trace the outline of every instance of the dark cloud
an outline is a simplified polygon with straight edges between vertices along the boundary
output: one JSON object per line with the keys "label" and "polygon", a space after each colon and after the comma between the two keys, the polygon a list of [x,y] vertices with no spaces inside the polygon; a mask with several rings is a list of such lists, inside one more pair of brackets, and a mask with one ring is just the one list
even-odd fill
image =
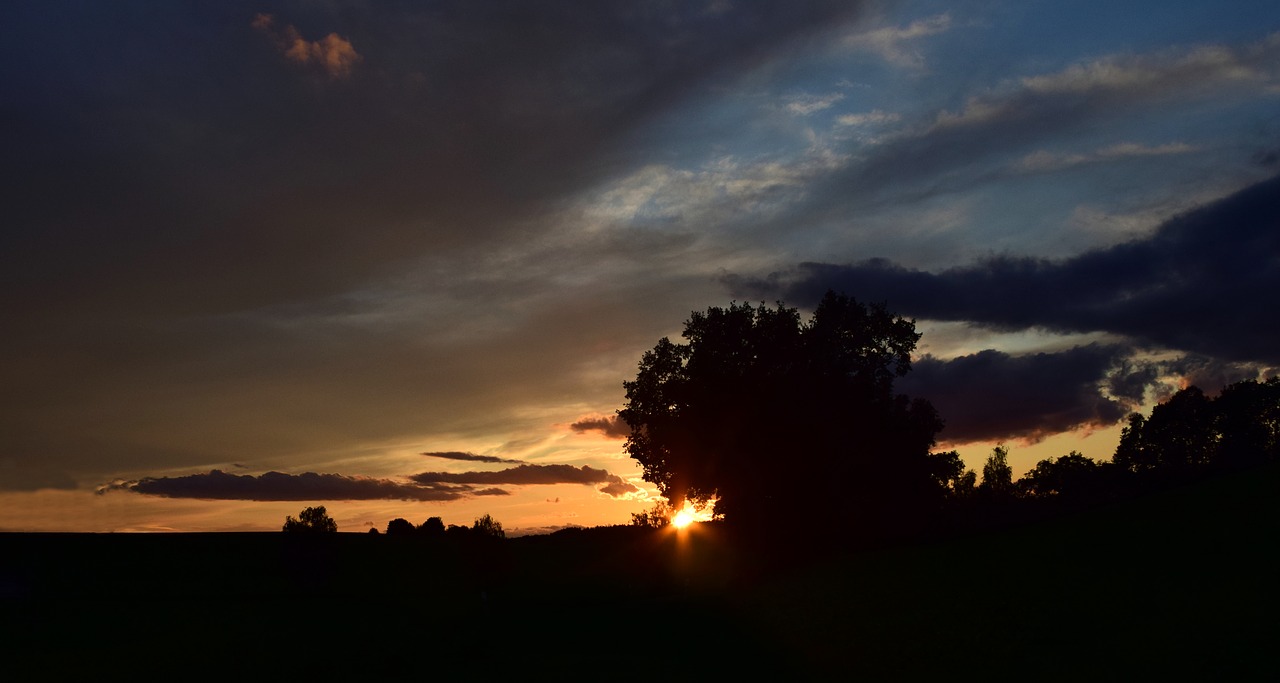
{"label": "dark cloud", "polygon": [[481,455],[465,452],[450,451],[448,452],[425,452],[421,454],[426,456],[452,460],[478,462],[495,463],[520,464],[523,461],[491,456]]}
{"label": "dark cloud", "polygon": [[288,501],[339,500],[385,500],[447,501],[480,494],[467,486],[452,486],[433,483],[413,484],[384,479],[353,477],[336,474],[322,474],[310,472],[294,475],[277,472],[268,472],[259,476],[230,474],[219,470],[213,470],[206,474],[195,474],[177,477],[145,478],[135,481],[112,483],[99,488],[98,493],[120,490],[165,497],[219,500]]}
{"label": "dark cloud", "polygon": [[606,470],[593,468],[585,465],[580,467],[564,464],[539,465],[535,464],[524,464],[513,468],[490,472],[477,471],[457,473],[439,472],[423,472],[409,477],[412,481],[426,485],[449,484],[474,485],[500,485],[605,484],[599,490],[615,497],[639,490],[618,476],[610,473]]}
{"label": "dark cloud", "polygon": [[1171,360],[1165,361],[1159,364],[1160,369],[1166,374],[1180,377],[1186,386],[1194,385],[1202,389],[1206,394],[1213,395],[1228,385],[1247,380],[1260,379],[1261,369],[1256,363],[1237,363],[1195,354],[1190,354]]}
{"label": "dark cloud", "polygon": [[1102,394],[1101,390],[1110,375],[1126,370],[1123,359],[1132,351],[1124,346],[1091,344],[1056,353],[1038,353],[1017,356],[991,349],[948,360],[927,356],[912,363],[912,371],[897,383],[899,391],[931,400],[947,424],[938,438],[948,444],[1009,439],[1021,439],[1034,442],[1051,435],[1077,429],[1112,426],[1136,406]]}
{"label": "dark cloud", "polygon": [[639,488],[627,482],[618,479],[607,484],[599,488],[598,490],[613,497],[620,497],[632,493],[639,492]]}
{"label": "dark cloud", "polygon": [[[16,184],[7,204],[7,222],[21,227],[5,236],[0,263],[26,296],[7,311],[34,314],[40,311],[225,312],[330,294],[367,281],[371,274],[421,254],[452,250],[528,229],[530,218],[617,166],[619,146],[635,126],[690,94],[697,84],[756,65],[795,38],[831,27],[855,9],[842,2],[744,3],[714,15],[698,4],[616,2],[458,2],[299,8],[268,23],[254,4],[185,5],[158,12],[9,8],[0,17],[14,39],[0,76],[6,92],[6,153],[0,160],[0,176]],[[278,58],[280,47],[260,34],[280,23],[305,27],[304,34],[337,38],[308,42],[297,30],[274,33],[299,61],[350,74],[338,83],[313,83]],[[132,49],[100,51],[98,35]],[[349,70],[354,55],[341,46],[360,45],[360,70]]]}
{"label": "dark cloud", "polygon": [[616,416],[603,416],[597,417],[583,417],[569,426],[577,432],[597,431],[608,437],[618,439],[624,439],[630,436],[631,430],[627,424]]}
{"label": "dark cloud", "polygon": [[937,273],[908,269],[879,258],[851,265],[803,263],[793,271],[758,279],[729,276],[724,280],[736,293],[754,296],[778,296],[798,305],[814,305],[828,288],[871,301],[887,301],[891,310],[907,316],[940,320],[969,321],[997,329],[1014,330],[1038,327],[1061,332],[1103,331],[1124,335],[1140,344],[1190,352],[1231,361],[1280,363],[1280,317],[1268,314],[1280,283],[1280,182],[1280,175],[1165,222],[1151,236],[1059,261],[1003,256]]}

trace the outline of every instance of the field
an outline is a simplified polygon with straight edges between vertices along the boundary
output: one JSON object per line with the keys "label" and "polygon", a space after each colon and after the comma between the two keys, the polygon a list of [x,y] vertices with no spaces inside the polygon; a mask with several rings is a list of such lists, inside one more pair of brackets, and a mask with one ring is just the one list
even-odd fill
{"label": "field", "polygon": [[654,533],[627,527],[591,529],[480,544],[458,544],[357,534],[318,537],[278,534],[176,534],[156,535],[0,534],[0,623],[6,662],[28,664],[51,680],[79,674],[134,677],[304,675],[320,677],[487,679],[497,672],[589,680],[720,679],[741,671],[791,679],[1028,677],[1033,679],[1276,678],[1280,519],[1275,500],[1280,471],[1274,466],[1064,518],[890,547],[796,554],[742,549],[714,525]]}

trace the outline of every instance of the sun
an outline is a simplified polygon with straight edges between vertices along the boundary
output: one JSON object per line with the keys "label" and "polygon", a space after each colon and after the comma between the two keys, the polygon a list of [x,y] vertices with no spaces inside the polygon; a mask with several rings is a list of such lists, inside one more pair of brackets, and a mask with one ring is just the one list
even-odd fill
{"label": "sun", "polygon": [[696,520],[692,510],[687,508],[681,510],[674,515],[671,521],[671,524],[678,529],[684,528]]}

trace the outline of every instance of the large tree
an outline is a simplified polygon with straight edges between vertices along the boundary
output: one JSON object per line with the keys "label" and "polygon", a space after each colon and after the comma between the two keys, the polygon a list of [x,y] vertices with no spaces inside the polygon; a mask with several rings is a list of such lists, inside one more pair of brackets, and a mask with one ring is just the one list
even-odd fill
{"label": "large tree", "polygon": [[893,315],[882,305],[865,305],[849,297],[828,292],[806,323],[794,307],[739,304],[692,313],[682,334],[687,343],[677,344],[664,337],[641,359],[636,380],[625,382],[626,403],[619,415],[632,429],[625,448],[642,466],[644,476],[678,507],[686,498],[700,504],[714,498],[716,512],[732,522],[761,523],[771,520],[794,525],[795,515],[854,525],[870,532],[896,524],[925,511],[940,492],[928,453],[942,424],[929,402],[893,393],[893,380],[910,370],[910,356],[919,338],[913,322]]}

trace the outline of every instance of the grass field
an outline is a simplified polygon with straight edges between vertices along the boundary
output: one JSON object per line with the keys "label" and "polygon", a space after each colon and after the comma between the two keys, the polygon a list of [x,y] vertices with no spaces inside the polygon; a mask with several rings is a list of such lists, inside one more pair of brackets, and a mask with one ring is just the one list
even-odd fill
{"label": "grass field", "polygon": [[622,527],[584,530],[467,546],[362,534],[310,537],[280,534],[178,534],[150,535],[0,534],[0,601],[6,662],[28,664],[50,681],[73,675],[152,678],[207,674],[219,678],[260,674],[317,677],[487,679],[499,672],[584,680],[726,679],[743,672],[793,679],[1013,678],[1048,679],[1275,679],[1280,533],[1276,501],[1280,471],[1274,466],[1058,519],[900,546],[797,556],[743,549],[710,524],[681,535]]}

